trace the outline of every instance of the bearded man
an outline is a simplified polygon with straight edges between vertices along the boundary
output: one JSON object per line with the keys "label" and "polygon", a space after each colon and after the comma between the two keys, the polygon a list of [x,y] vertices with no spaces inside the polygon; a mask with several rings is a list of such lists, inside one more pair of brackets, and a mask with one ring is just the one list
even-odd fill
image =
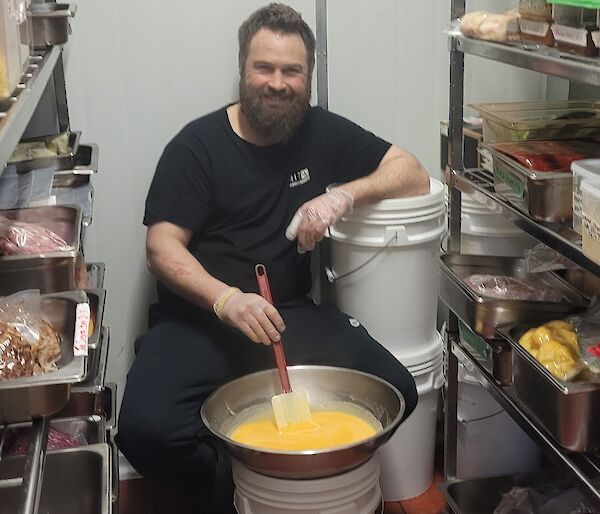
{"label": "bearded man", "polygon": [[[229,460],[220,445],[203,424],[199,414],[202,403],[219,386],[242,375],[275,367],[270,342],[279,341],[284,330],[287,365],[316,364],[352,368],[379,376],[396,386],[406,399],[405,418],[412,412],[418,399],[412,375],[355,320],[331,306],[315,305],[307,295],[311,287],[310,254],[328,228],[354,207],[393,197],[420,195],[429,192],[429,176],[414,157],[342,117],[310,105],[310,86],[315,60],[315,37],[298,12],[283,4],[271,4],[253,13],[239,28],[239,101],[189,123],[164,149],[147,197],[144,223],[147,227],[147,262],[157,280],[158,302],[149,309],[149,332],[136,341],[136,358],[128,375],[121,411],[117,444],[141,475],[198,491],[206,513],[234,513]],[[259,296],[254,265],[264,263],[269,273],[274,306]]]}

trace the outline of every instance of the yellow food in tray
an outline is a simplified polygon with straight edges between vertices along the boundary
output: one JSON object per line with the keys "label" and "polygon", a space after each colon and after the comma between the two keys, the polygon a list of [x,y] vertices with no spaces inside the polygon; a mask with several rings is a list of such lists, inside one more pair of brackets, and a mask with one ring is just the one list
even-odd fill
{"label": "yellow food in tray", "polygon": [[576,333],[572,326],[564,321],[556,320],[547,323],[539,327],[528,330],[519,340],[519,344],[523,347],[551,373],[557,378],[564,380],[569,380],[575,377],[583,367]]}

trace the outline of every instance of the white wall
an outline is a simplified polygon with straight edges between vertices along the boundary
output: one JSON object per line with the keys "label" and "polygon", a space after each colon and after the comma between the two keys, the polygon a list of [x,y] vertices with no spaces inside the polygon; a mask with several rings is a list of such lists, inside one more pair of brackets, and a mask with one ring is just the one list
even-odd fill
{"label": "white wall", "polygon": [[[256,0],[217,2],[186,0],[172,5],[163,1],[132,2],[79,0],[72,38],[66,50],[66,77],[72,128],[83,130],[82,140],[100,144],[100,171],[93,181],[96,190],[94,220],[86,238],[87,260],[107,262],[105,323],[111,327],[111,347],[107,379],[117,382],[122,393],[126,372],[133,358],[133,340],[145,330],[147,304],[153,293],[153,284],[145,268],[143,213],[145,196],[158,158],[166,142],[187,122],[237,98],[237,26],[256,8],[266,2]],[[329,0],[329,46],[330,108],[350,118],[417,155],[433,175],[439,164],[439,121],[447,117],[448,55],[444,31],[449,15],[449,1],[425,0],[418,2],[387,0]],[[543,91],[543,79],[527,76],[527,72],[491,67],[482,73],[478,63],[468,64],[468,95],[474,100],[500,100],[523,94],[535,96]],[[315,27],[315,0],[289,0],[289,4],[302,11],[310,26]]]}

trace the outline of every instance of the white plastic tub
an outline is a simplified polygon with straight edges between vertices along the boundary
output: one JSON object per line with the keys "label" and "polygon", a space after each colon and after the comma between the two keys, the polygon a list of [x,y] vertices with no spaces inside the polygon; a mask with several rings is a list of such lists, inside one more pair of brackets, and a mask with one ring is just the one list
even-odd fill
{"label": "white plastic tub", "polygon": [[312,480],[287,480],[264,476],[248,469],[237,461],[233,461],[233,478],[235,486],[234,503],[239,514],[381,514],[383,505],[381,490],[379,484],[379,459],[375,456],[364,464],[349,472],[330,477]]}
{"label": "white plastic tub", "polygon": [[581,182],[582,196],[582,249],[584,254],[596,263],[600,264],[600,181],[595,181],[585,180]]}
{"label": "white plastic tub", "polygon": [[[390,439],[378,451],[381,463],[381,487],[385,501],[400,501],[418,496],[431,487],[434,477],[435,441],[439,393],[444,381],[443,373],[442,344],[441,338],[437,335],[438,349],[430,352],[426,363],[405,365],[415,379],[418,395],[418,404],[414,411],[401,425]],[[399,361],[404,363],[411,362],[410,356],[396,356]]]}
{"label": "white plastic tub", "polygon": [[392,352],[410,349],[411,342],[431,341],[436,329],[436,313],[438,282],[438,265],[435,257],[439,252],[441,239],[446,230],[444,186],[440,181],[431,178],[431,190],[429,194],[415,197],[385,200],[375,204],[358,208],[331,228],[331,267],[328,274],[334,285],[334,297],[336,305],[344,312],[357,318],[365,326],[372,336]]}
{"label": "white plastic tub", "polygon": [[573,228],[577,233],[582,234],[582,189],[581,185],[584,180],[600,180],[600,159],[586,159],[571,162],[571,170],[573,174]]}

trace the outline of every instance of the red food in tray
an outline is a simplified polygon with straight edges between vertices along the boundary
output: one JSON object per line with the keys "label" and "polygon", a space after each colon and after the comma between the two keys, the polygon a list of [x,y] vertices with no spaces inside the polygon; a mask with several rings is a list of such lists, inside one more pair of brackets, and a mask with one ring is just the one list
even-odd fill
{"label": "red food in tray", "polygon": [[582,140],[558,140],[556,141],[531,141],[496,143],[489,146],[506,155],[531,171],[542,172],[570,172],[571,161],[582,159],[600,157],[600,144],[592,141]]}

